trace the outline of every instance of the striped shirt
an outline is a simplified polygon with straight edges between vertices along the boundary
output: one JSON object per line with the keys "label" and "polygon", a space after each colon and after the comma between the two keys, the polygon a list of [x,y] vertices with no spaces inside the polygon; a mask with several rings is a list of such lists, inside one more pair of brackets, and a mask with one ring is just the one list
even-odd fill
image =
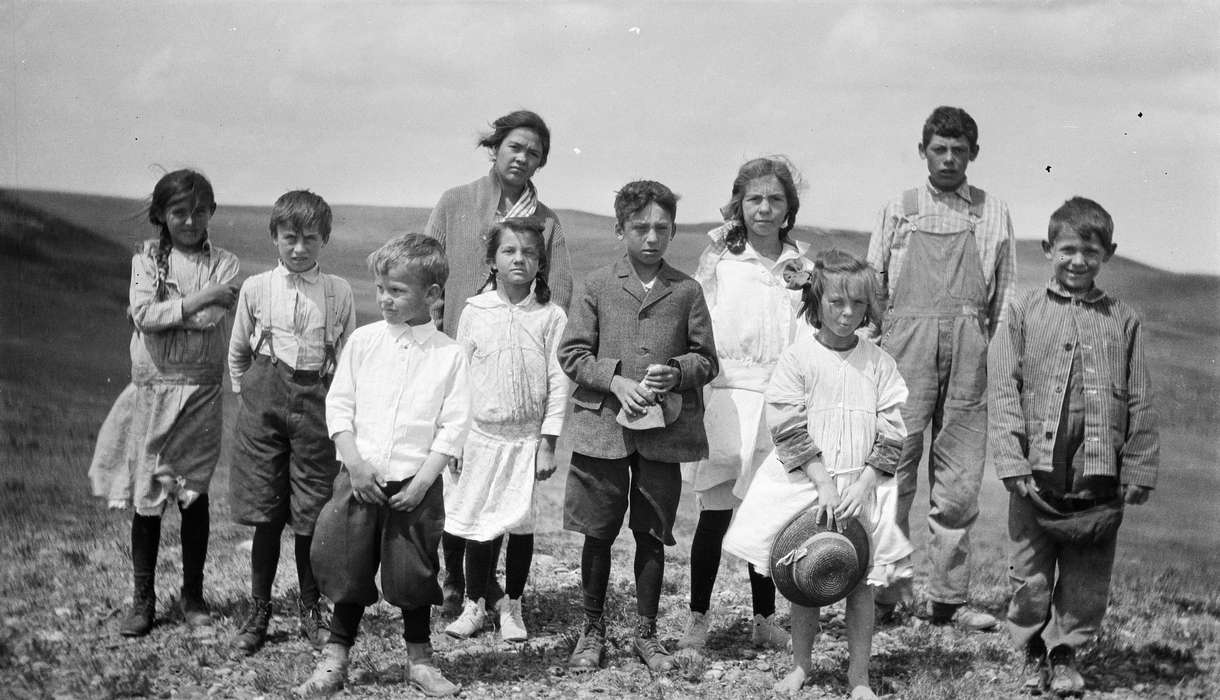
{"label": "striped shirt", "polygon": [[[982,216],[976,228],[975,239],[979,254],[987,294],[989,330],[993,332],[1003,319],[1008,302],[1015,294],[1016,276],[1013,226],[1007,205],[988,193],[984,200]],[[910,234],[914,229],[904,210],[903,196],[899,195],[884,206],[877,225],[870,239],[867,261],[881,276],[892,299],[901,272]],[[942,191],[925,182],[917,191],[922,228],[938,229],[937,222],[943,223],[944,230],[930,230],[929,233],[948,233],[962,229],[962,217],[968,218],[972,201],[971,187],[964,181],[955,191]]]}
{"label": "striped shirt", "polygon": [[988,370],[988,455],[1000,478],[1029,475],[1036,471],[1050,472],[1065,396],[1075,389],[1069,385],[1073,355],[1080,354],[1085,408],[1084,443],[1072,465],[1080,476],[1111,476],[1123,483],[1154,488],[1159,464],[1159,442],[1155,413],[1151,404],[1151,382],[1144,357],[1141,320],[1131,307],[1095,288],[1081,298],[1074,298],[1054,281],[1045,289],[1034,290],[1012,303],[1007,318],[990,343]]}

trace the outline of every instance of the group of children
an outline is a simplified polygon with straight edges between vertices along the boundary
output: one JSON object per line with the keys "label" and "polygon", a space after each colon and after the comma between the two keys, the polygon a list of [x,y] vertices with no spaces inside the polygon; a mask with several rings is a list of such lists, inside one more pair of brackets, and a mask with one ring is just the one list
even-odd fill
{"label": "group of children", "polygon": [[[966,165],[977,155],[977,128],[964,110],[941,107],[927,121],[919,150],[928,163],[929,182],[887,205],[865,261],[835,249],[808,260],[805,245],[789,238],[800,205],[796,172],[782,157],[745,163],[692,279],[663,259],[675,231],[677,195],[659,182],[640,180],[626,184],[615,196],[615,231],[625,255],[588,275],[565,311],[551,298],[548,229],[506,202],[478,246],[487,277],[443,334],[435,322],[450,277],[452,246],[422,233],[396,236],[368,256],[382,321],[356,328],[351,286],[316,263],[330,236],[331,211],[323,199],[305,190],[286,193],[274,205],[269,230],[280,262],[236,288],[237,259],[209,242],[207,225],[216,206],[210,183],[192,170],[169,173],[157,183],[148,213],[161,235],[134,256],[130,297],[132,380],[104,422],[90,471],[95,491],[117,508],[132,504],[133,605],[119,632],[140,637],[153,628],[160,517],[171,500],[182,510],[183,584],[179,602],[188,625],[211,620],[201,589],[209,532],[207,487],[219,456],[221,382],[226,364],[240,403],[231,478],[233,519],[255,528],[251,560],[251,608],[234,644],[250,654],[266,642],[281,534],[290,525],[295,539],[300,634],[322,651],[299,695],[327,695],[342,689],[364,608],[382,598],[402,610],[408,682],[429,696],[452,695],[460,689],[432,663],[430,611],[445,599],[438,579],[442,536],[461,544],[445,567],[464,573],[461,613],[444,631],[457,639],[478,634],[493,610],[505,641],[529,637],[520,604],[533,552],[536,482],[553,474],[558,435],[571,442],[563,527],[582,534],[581,573],[584,620],[568,664],[573,671],[599,669],[606,649],[605,606],[615,539],[626,516],[633,537],[637,612],[632,649],[654,673],[676,667],[656,632],[664,570],[685,479],[700,511],[691,551],[691,615],[678,646],[699,651],[707,644],[710,601],[722,549],[747,561],[754,612],[752,642],[793,651],[793,668],[775,689],[798,692],[809,678],[819,610],[793,603],[790,633],[777,624],[770,547],[791,515],[813,508],[830,530],[858,518],[870,535],[871,569],[846,599],[851,697],[874,697],[867,670],[873,625],[912,597],[908,517],[925,427],[931,425],[931,619],[984,630],[996,620],[965,605],[969,547],[985,453],[1008,489],[1013,593],[1007,625],[1029,662],[1029,692],[1082,693],[1072,654],[1101,624],[1123,504],[1144,502],[1157,474],[1157,438],[1138,316],[1093,284],[1114,249],[1110,216],[1090,199],[1074,198],[1053,214],[1044,247],[1053,273],[1048,287],[1015,297],[1012,228],[1004,204],[965,182]],[[536,195],[527,178],[538,165],[538,134],[516,127],[488,146],[507,190],[514,158],[535,160],[517,188],[518,203]],[[504,591],[493,576],[503,536],[507,537]],[[334,605],[328,622],[320,598]]]}

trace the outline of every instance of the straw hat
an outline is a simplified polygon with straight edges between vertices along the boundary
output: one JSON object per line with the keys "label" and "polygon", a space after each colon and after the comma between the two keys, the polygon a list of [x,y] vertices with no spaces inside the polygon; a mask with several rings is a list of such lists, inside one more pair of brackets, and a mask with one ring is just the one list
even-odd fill
{"label": "straw hat", "polygon": [[815,510],[809,509],[797,514],[786,523],[773,543],[770,554],[771,575],[779,592],[793,603],[808,607],[819,607],[831,604],[846,597],[864,577],[869,567],[870,547],[868,535],[856,518],[847,519],[843,534],[829,529],[815,521]]}

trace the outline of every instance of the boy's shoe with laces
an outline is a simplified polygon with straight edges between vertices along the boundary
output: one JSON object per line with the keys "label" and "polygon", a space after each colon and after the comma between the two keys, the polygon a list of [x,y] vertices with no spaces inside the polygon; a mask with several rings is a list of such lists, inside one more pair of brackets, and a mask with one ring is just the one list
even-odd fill
{"label": "boy's shoe with laces", "polygon": [[253,599],[251,609],[234,642],[235,647],[247,654],[252,654],[259,650],[265,642],[272,612],[272,602],[257,599]]}
{"label": "boy's shoe with laces", "polygon": [[349,650],[346,646],[335,643],[328,643],[324,647],[320,658],[311,676],[303,683],[294,689],[294,696],[302,698],[309,698],[328,697],[338,692],[344,687],[349,663]]}
{"label": "boy's shoe with laces", "polygon": [[194,627],[210,626],[213,621],[209,608],[201,594],[194,592],[189,592],[184,589],[180,592],[179,601],[180,610],[187,625]]}
{"label": "boy's shoe with laces", "polygon": [[466,600],[460,616],[445,628],[445,633],[452,637],[459,639],[466,639],[482,631],[486,620],[485,599],[480,598],[478,601]]}
{"label": "boy's shoe with laces", "polygon": [[407,650],[408,661],[407,670],[407,680],[410,685],[429,697],[441,697],[455,695],[460,691],[461,686],[452,682],[445,677],[438,667],[433,664],[431,646],[426,643],[407,643]]}
{"label": "boy's shoe with laces", "polygon": [[790,634],[786,631],[776,622],[774,613],[770,616],[755,615],[752,622],[751,639],[753,645],[773,649],[785,649],[790,645],[791,639]]}
{"label": "boy's shoe with laces", "polygon": [[1084,695],[1085,687],[1085,682],[1082,676],[1074,667],[1074,649],[1065,645],[1060,645],[1052,649],[1049,656],[1050,669],[1049,676],[1049,688],[1052,693],[1060,697],[1080,697]]}
{"label": "boy's shoe with laces", "polygon": [[994,629],[998,624],[998,619],[987,613],[971,609],[964,605],[941,603],[933,601],[931,605],[931,613],[930,622],[934,625],[947,625],[951,623],[969,631],[988,631]]}
{"label": "boy's shoe with laces", "polygon": [[500,602],[499,609],[500,630],[502,640],[512,642],[525,642],[528,638],[528,633],[523,620],[521,599],[511,599],[506,597]]}
{"label": "boy's shoe with laces", "polygon": [[598,620],[587,620],[583,630],[567,663],[569,671],[593,671],[600,668],[606,645],[604,622],[599,618]]}
{"label": "boy's shoe with laces", "polygon": [[635,637],[632,644],[632,648],[639,657],[649,668],[653,673],[663,673],[674,669],[676,664],[673,658],[657,638],[655,619],[651,618],[642,618],[637,625]]}
{"label": "boy's shoe with laces", "polygon": [[329,640],[329,625],[325,618],[323,606],[320,600],[310,604],[298,599],[298,629],[302,637],[310,643],[316,649],[322,649]]}
{"label": "boy's shoe with laces", "polygon": [[677,643],[677,648],[684,649],[702,650],[706,647],[709,631],[709,618],[706,612],[690,611],[687,627],[683,636]]}
{"label": "boy's shoe with laces", "polygon": [[120,635],[127,637],[139,637],[148,635],[154,625],[156,600],[155,595],[151,590],[137,592],[131,607],[121,623],[119,629]]}

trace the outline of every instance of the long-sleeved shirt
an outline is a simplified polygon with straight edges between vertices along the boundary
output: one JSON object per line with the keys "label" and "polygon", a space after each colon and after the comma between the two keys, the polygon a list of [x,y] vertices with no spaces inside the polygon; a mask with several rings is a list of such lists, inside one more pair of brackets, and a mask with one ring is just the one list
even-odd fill
{"label": "long-sleeved shirt", "polygon": [[[326,284],[332,284],[334,296],[329,339],[336,344],[335,353],[340,350],[342,340],[350,337],[356,326],[352,291],[349,283],[342,278],[324,273],[318,265],[303,273],[292,273],[281,262],[273,269],[248,278],[242,285],[236,309],[236,315],[228,352],[229,372],[234,391],[240,392],[241,378],[253,362],[256,346],[258,354],[274,357],[295,370],[315,371],[321,368],[325,359]],[[259,344],[264,330],[270,330],[270,339]]]}
{"label": "long-sleeved shirt", "polygon": [[[1007,204],[986,192],[981,219],[977,224],[975,238],[987,291],[989,331],[993,333],[1003,318],[1009,302],[1015,292],[1016,277],[1015,264],[1015,242],[1012,222]],[[903,268],[907,242],[913,227],[906,214],[902,195],[898,195],[884,206],[870,240],[867,260],[880,274],[892,299]],[[935,214],[953,214],[942,219],[946,225],[956,227],[961,217],[969,217],[973,194],[970,186],[964,181],[955,191],[941,191],[927,182],[917,190],[921,225],[936,221]],[[948,233],[934,229],[931,233]]]}
{"label": "long-sleeved shirt", "polygon": [[1074,389],[1069,385],[1073,356],[1078,353],[1082,364],[1083,395],[1086,402],[1084,446],[1073,461],[1073,469],[1082,476],[1111,476],[1123,483],[1154,488],[1159,462],[1159,439],[1151,397],[1151,383],[1143,352],[1143,333],[1140,319],[1131,307],[1095,288],[1081,297],[1074,297],[1054,281],[1045,289],[1035,290],[1013,302],[1006,320],[994,336],[989,349],[989,419],[988,456],[1001,478],[1030,475],[1036,470],[1050,472],[1065,395]]}
{"label": "long-sleeved shirt", "polygon": [[431,451],[459,457],[471,422],[470,394],[466,356],[459,344],[428,323],[418,326],[393,326],[381,321],[357,328],[342,353],[326,400],[327,429],[332,438],[341,432],[352,431],[360,456],[369,463],[381,481],[401,481],[416,475]]}
{"label": "long-sleeved shirt", "polygon": [[171,250],[166,261],[163,297],[158,298],[157,241],[147,241],[133,260],[128,312],[134,326],[130,347],[133,383],[220,384],[223,376],[225,348],[229,326],[229,310],[214,304],[189,315],[183,314],[183,299],[213,284],[229,284],[239,273],[239,261],[235,255],[209,243],[199,252],[185,253],[176,248]]}

